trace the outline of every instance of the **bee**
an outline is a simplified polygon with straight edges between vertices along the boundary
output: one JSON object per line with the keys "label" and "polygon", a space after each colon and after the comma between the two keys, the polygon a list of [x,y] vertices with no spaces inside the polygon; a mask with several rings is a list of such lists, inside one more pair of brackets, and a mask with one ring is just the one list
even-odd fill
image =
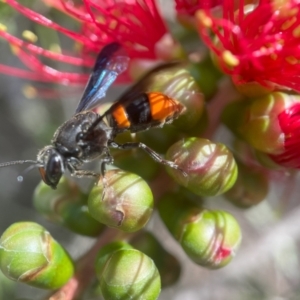
{"label": "bee", "polygon": [[[96,59],[95,64],[74,116],[59,127],[54,134],[50,144],[39,151],[36,160],[20,160],[0,164],[0,168],[17,164],[30,163],[39,170],[42,180],[54,190],[67,169],[73,177],[91,177],[95,178],[104,177],[107,164],[113,164],[114,160],[110,153],[109,148],[125,149],[141,148],[155,160],[160,163],[181,171],[186,177],[187,175],[176,163],[166,160],[142,142],[131,142],[120,144],[114,140],[117,135],[125,131],[129,131],[133,133],[146,130],[155,127],[162,127],[165,123],[170,123],[186,109],[181,103],[160,92],[142,92],[138,87],[138,83],[115,102],[104,114],[100,115],[93,111],[105,96],[108,89],[118,76],[127,69],[129,62],[129,57],[119,43],[114,42],[104,47]],[[99,158],[101,162],[100,173],[81,169],[82,165]]]}

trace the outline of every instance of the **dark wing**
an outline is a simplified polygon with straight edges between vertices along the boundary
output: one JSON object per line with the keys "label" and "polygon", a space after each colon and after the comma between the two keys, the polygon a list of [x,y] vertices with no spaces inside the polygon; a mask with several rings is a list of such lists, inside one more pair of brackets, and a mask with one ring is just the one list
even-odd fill
{"label": "dark wing", "polygon": [[89,110],[93,108],[98,105],[100,100],[105,96],[108,89],[115,80],[117,76],[124,72],[127,68],[129,63],[129,58],[124,49],[118,43],[114,42],[114,43],[109,44],[102,49],[97,58],[92,72],[81,99],[75,112],[78,113],[85,110]]}
{"label": "dark wing", "polygon": [[[151,88],[153,80],[153,75],[157,74],[165,69],[170,69],[168,68],[176,67],[180,64],[182,63],[176,61],[172,62],[171,62],[160,65],[156,67],[150,71],[141,78],[133,85],[130,87],[118,98],[117,103],[122,104],[129,103],[133,101],[142,94],[146,92],[162,92],[158,90],[156,91],[151,90]],[[113,106],[108,112],[109,113],[113,110]]]}
{"label": "dark wing", "polygon": [[151,92],[150,88],[153,80],[152,75],[164,70],[165,68],[168,69],[168,68],[177,66],[182,63],[178,62],[169,62],[171,63],[164,64],[155,68],[149,72],[145,75],[133,85],[127,89],[105,113],[97,118],[90,127],[88,131],[88,133],[92,132],[95,127],[102,121],[104,117],[111,114],[117,106],[121,104],[126,106],[127,105],[137,99],[137,97],[138,97],[146,92]]}

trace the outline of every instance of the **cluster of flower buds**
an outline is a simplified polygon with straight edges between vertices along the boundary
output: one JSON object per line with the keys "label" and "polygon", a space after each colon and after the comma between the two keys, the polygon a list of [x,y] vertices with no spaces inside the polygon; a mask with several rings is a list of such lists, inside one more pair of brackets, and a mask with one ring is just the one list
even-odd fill
{"label": "cluster of flower buds", "polygon": [[[87,193],[83,193],[77,185],[66,177],[62,177],[56,191],[41,182],[37,187],[33,199],[35,209],[48,219],[79,234],[99,238],[94,247],[79,262],[74,262],[63,248],[38,224],[28,222],[12,224],[3,234],[0,240],[0,268],[9,278],[45,289],[59,289],[50,299],[59,299],[60,291],[74,295],[67,300],[77,299],[90,287],[92,280],[98,278],[93,292],[106,299],[158,299],[162,287],[176,283],[180,274],[179,260],[164,249],[155,236],[143,229],[156,209],[166,227],[178,244],[195,264],[211,269],[223,268],[234,258],[242,239],[241,229],[233,215],[223,210],[206,208],[206,198],[222,195],[235,206],[246,208],[258,204],[267,197],[272,172],[300,168],[299,142],[300,138],[300,2],[295,0],[278,1],[272,0],[249,1],[221,0],[173,0],[179,29],[170,31],[154,0],[84,1],[43,0],[50,10],[58,10],[65,15],[62,24],[71,24],[68,28],[60,24],[61,19],[53,20],[16,0],[6,0],[0,5],[16,11],[40,26],[66,37],[73,42],[73,50],[63,49],[55,38],[47,47],[38,42],[39,36],[28,30],[23,31],[21,38],[0,23],[0,36],[7,42],[24,65],[23,70],[0,62],[0,72],[29,80],[66,85],[69,89],[74,85],[83,86],[89,78],[88,68],[92,67],[97,53],[107,44],[116,41],[124,47],[130,56],[129,69],[118,77],[117,83],[131,83],[128,94],[141,89],[145,92],[160,92],[178,101],[184,108],[183,113],[171,124],[134,134],[127,132],[118,135],[115,140],[119,144],[130,142],[141,142],[177,165],[177,169],[159,164],[141,150],[127,151],[116,149],[111,151],[115,168],[107,170]],[[223,122],[236,138],[234,144],[228,145],[213,141],[214,134]],[[66,64],[73,66],[77,71],[69,72]],[[94,110],[103,115],[103,106]],[[192,46],[184,44],[192,38]]]}

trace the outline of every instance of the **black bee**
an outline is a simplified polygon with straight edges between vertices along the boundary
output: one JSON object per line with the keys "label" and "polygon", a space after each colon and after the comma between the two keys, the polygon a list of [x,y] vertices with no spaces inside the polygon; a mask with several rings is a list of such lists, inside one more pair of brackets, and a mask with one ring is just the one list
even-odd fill
{"label": "black bee", "polygon": [[[113,164],[113,159],[108,148],[128,149],[141,148],[158,162],[178,170],[187,176],[174,162],[166,160],[143,143],[135,142],[120,144],[114,141],[115,136],[124,131],[136,132],[163,125],[171,122],[185,110],[184,106],[177,101],[159,92],[140,92],[136,85],[122,96],[102,115],[97,114],[93,110],[105,95],[107,90],[119,75],[127,69],[129,58],[123,48],[117,43],[111,43],[103,48],[97,58],[92,72],[82,97],[79,103],[74,116],[59,127],[54,134],[51,144],[38,152],[36,161],[30,160],[14,161],[0,164],[1,167],[17,164],[31,163],[38,167],[42,178],[45,183],[55,189],[58,184],[63,173],[67,170],[74,176],[81,177],[85,176],[97,178],[105,173],[105,164]],[[98,158],[101,158],[101,173],[79,169],[83,164]]]}

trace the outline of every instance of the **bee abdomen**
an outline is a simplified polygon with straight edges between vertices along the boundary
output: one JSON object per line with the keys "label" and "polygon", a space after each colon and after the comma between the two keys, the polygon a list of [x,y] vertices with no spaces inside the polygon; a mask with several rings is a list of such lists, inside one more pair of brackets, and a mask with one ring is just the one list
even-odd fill
{"label": "bee abdomen", "polygon": [[123,103],[117,103],[115,104],[107,117],[111,127],[122,130],[130,130],[135,132],[156,126],[162,125],[166,122],[170,123],[173,119],[177,118],[184,108],[185,107],[176,100],[165,95],[159,92],[152,92],[148,93],[143,93],[138,96]]}
{"label": "bee abdomen", "polygon": [[147,93],[151,113],[151,117],[152,119],[161,123],[172,120],[178,117],[180,113],[184,110],[184,106],[179,102],[178,101],[163,94],[158,92]]}

